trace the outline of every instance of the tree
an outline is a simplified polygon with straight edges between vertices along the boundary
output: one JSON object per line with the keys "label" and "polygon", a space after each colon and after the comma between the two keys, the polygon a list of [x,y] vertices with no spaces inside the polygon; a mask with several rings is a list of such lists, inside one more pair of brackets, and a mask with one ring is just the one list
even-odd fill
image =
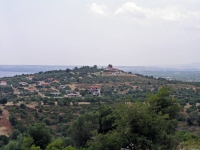
{"label": "tree", "polygon": [[175,99],[169,95],[172,93],[172,89],[166,86],[164,86],[155,94],[148,95],[147,100],[146,102],[150,104],[152,111],[153,111],[158,114],[160,113],[164,115],[164,114],[169,115],[170,120],[171,119],[174,119],[179,111],[181,110],[181,107],[180,107],[177,99]]}
{"label": "tree", "polygon": [[27,106],[23,103],[21,103],[20,106],[20,108],[25,109],[26,107]]}
{"label": "tree", "polygon": [[0,99],[0,104],[6,104],[7,102],[7,98],[4,98]]}
{"label": "tree", "polygon": [[58,118],[58,122],[61,123],[63,121],[64,117],[63,115],[59,115]]}
{"label": "tree", "polygon": [[27,137],[25,137],[23,141],[24,145],[24,147],[29,149],[33,146],[34,142],[33,138],[29,136]]}
{"label": "tree", "polygon": [[1,108],[0,111],[0,115],[2,115],[3,110]]}
{"label": "tree", "polygon": [[102,133],[106,133],[111,130],[113,129],[112,123],[113,125],[114,121],[114,117],[112,108],[106,105],[101,106],[98,110],[99,114],[100,114],[99,121],[99,131],[97,132]]}
{"label": "tree", "polygon": [[75,145],[79,147],[85,147],[87,140],[89,140],[91,138],[92,134],[91,132],[94,130],[97,130],[99,126],[98,127],[98,122],[99,114],[97,113],[88,113],[83,115],[82,115],[78,117],[75,121],[74,120],[72,124],[69,128],[68,131],[69,135],[73,140]]}
{"label": "tree", "polygon": [[179,105],[176,100],[169,96],[171,90],[166,87],[162,87],[156,94],[150,96],[145,103],[140,102],[136,102],[131,105],[121,103],[115,106],[113,112],[114,118],[114,122],[112,125],[113,129],[104,134],[100,133],[93,134],[93,138],[88,143],[90,149],[105,150],[113,150],[122,148],[126,148],[132,141],[135,149],[172,149],[176,147],[176,143],[173,138],[175,134],[176,120],[176,115],[179,111]]}
{"label": "tree", "polygon": [[0,147],[4,146],[4,145],[8,144],[9,140],[7,136],[3,135],[0,135]]}
{"label": "tree", "polygon": [[197,120],[198,125],[200,126],[200,115],[198,115]]}
{"label": "tree", "polygon": [[51,143],[47,146],[46,150],[63,150],[62,141],[63,140],[60,139],[56,140]]}
{"label": "tree", "polygon": [[13,140],[16,140],[18,135],[20,135],[20,131],[16,129],[14,129],[9,138]]}
{"label": "tree", "polygon": [[34,141],[34,144],[37,146],[42,147],[40,148],[45,149],[47,145],[51,142],[51,137],[52,139],[51,135],[50,130],[44,123],[37,123],[33,125],[28,128],[28,136],[32,137]]}
{"label": "tree", "polygon": [[66,70],[67,74],[68,73],[71,71],[68,67]]}
{"label": "tree", "polygon": [[48,101],[47,98],[44,98],[43,101],[44,105],[46,105]]}
{"label": "tree", "polygon": [[77,150],[77,149],[71,146],[67,146],[64,150]]}
{"label": "tree", "polygon": [[14,141],[10,141],[8,144],[1,148],[3,150],[23,150],[23,137],[24,136],[20,135],[16,138],[18,139]]}
{"label": "tree", "polygon": [[17,123],[18,122],[16,117],[12,115],[10,117],[9,115],[9,120],[12,126],[15,126]]}
{"label": "tree", "polygon": [[51,123],[49,119],[47,118],[45,118],[42,120],[46,125],[50,125]]}
{"label": "tree", "polygon": [[33,145],[30,149],[31,150],[43,150],[38,146]]}
{"label": "tree", "polygon": [[110,68],[114,67],[110,64],[107,66]]}

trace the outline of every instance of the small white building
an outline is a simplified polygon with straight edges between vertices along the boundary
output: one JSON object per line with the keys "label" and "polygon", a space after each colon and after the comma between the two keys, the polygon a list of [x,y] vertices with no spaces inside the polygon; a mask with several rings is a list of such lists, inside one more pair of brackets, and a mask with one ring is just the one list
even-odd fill
{"label": "small white building", "polygon": [[49,86],[50,84],[44,81],[38,81],[38,85],[41,86]]}
{"label": "small white building", "polygon": [[6,86],[7,84],[7,82],[5,81],[0,81],[0,85],[2,86]]}
{"label": "small white building", "polygon": [[19,82],[20,85],[24,86],[28,84],[29,83],[23,82]]}
{"label": "small white building", "polygon": [[34,76],[29,76],[27,77],[26,78],[26,79],[32,81],[32,78],[33,80]]}
{"label": "small white building", "polygon": [[61,94],[58,92],[53,92],[49,94],[56,96],[59,96]]}
{"label": "small white building", "polygon": [[74,93],[67,94],[67,97],[81,97],[80,93],[78,92]]}

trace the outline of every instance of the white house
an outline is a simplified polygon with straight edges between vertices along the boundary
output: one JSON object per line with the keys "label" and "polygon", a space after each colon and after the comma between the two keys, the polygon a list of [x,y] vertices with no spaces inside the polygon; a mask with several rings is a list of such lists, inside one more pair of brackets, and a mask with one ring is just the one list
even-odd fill
{"label": "white house", "polygon": [[26,78],[26,79],[32,81],[32,78],[33,80],[34,76],[29,76],[27,77]]}
{"label": "white house", "polygon": [[99,86],[90,86],[87,90],[89,94],[98,95],[100,95],[100,90],[101,90]]}
{"label": "white house", "polygon": [[80,93],[79,92],[75,92],[73,93],[67,94],[67,97],[81,97]]}
{"label": "white house", "polygon": [[41,86],[46,86],[50,85],[50,84],[44,81],[38,81],[38,85]]}
{"label": "white house", "polygon": [[20,85],[24,86],[28,84],[29,83],[23,82],[19,82]]}
{"label": "white house", "polygon": [[5,81],[0,81],[0,85],[2,86],[6,86],[7,84],[7,82]]}

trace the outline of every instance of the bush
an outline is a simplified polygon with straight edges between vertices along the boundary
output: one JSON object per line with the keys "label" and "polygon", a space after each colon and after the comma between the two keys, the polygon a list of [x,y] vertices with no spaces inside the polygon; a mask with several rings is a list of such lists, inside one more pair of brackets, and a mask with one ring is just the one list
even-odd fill
{"label": "bush", "polygon": [[187,108],[186,111],[188,114],[193,111],[195,110],[193,109],[190,107],[191,108]]}
{"label": "bush", "polygon": [[25,109],[26,107],[27,106],[23,103],[21,103],[20,106],[20,108]]}
{"label": "bush", "polygon": [[14,130],[13,131],[9,137],[10,139],[15,140],[16,140],[18,135],[20,135],[20,131],[16,129]]}
{"label": "bush", "polygon": [[183,114],[179,113],[177,116],[177,120],[180,121],[186,121],[186,116]]}
{"label": "bush", "polygon": [[9,120],[12,126],[15,126],[18,122],[17,123],[17,118],[15,116],[11,115],[9,118]]}
{"label": "bush", "polygon": [[50,125],[51,123],[49,119],[47,118],[45,118],[42,120],[46,125]]}

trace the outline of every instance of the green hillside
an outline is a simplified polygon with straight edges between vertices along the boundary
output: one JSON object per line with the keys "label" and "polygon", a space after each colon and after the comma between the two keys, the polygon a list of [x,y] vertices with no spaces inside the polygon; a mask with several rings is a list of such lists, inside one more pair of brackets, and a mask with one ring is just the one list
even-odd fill
{"label": "green hillside", "polygon": [[[166,149],[199,148],[200,144],[199,130],[200,118],[199,112],[200,108],[198,105],[200,102],[200,83],[196,82],[187,83],[179,81],[172,81],[161,78],[154,78],[151,76],[145,76],[137,74],[128,73],[113,67],[99,68],[95,64],[93,67],[85,66],[78,68],[62,70],[55,70],[26,75],[19,75],[12,77],[5,77],[0,79],[1,83],[0,88],[0,100],[2,117],[0,121],[1,145],[2,149],[67,149],[103,149],[119,149],[128,146],[137,149]],[[135,145],[130,146],[131,143]]]}

